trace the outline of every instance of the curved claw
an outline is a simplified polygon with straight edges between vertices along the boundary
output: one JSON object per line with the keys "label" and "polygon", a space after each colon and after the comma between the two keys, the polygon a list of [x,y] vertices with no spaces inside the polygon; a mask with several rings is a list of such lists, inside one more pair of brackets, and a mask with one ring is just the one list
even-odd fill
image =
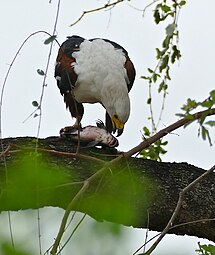
{"label": "curved claw", "polygon": [[119,137],[123,132],[124,128],[120,129],[117,129],[117,137]]}
{"label": "curved claw", "polygon": [[103,129],[107,130],[106,129],[106,128],[102,120],[98,119],[96,122],[97,127]]}

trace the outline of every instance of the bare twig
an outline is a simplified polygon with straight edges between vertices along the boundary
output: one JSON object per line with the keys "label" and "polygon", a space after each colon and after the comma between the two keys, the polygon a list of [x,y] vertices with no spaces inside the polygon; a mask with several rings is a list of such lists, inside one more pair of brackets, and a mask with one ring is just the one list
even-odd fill
{"label": "bare twig", "polygon": [[113,7],[120,3],[124,1],[125,0],[120,0],[116,1],[112,3],[108,3],[104,5],[104,6],[89,10],[85,11],[83,11],[83,12],[79,18],[73,23],[69,26],[73,26],[75,25],[82,20],[84,16],[90,13],[97,12],[108,8]]}
{"label": "bare twig", "polygon": [[[215,221],[215,219],[213,218],[211,219],[203,219],[192,221],[179,224],[177,224],[171,227],[170,227],[169,231],[170,230],[180,227],[193,224],[200,223],[205,223],[211,221]],[[138,248],[132,255],[135,255],[150,242],[154,239],[160,235],[162,234],[160,233],[157,234],[151,238]]]}
{"label": "bare twig", "polygon": [[60,255],[62,251],[73,236],[76,232],[78,228],[81,224],[85,218],[86,216],[86,215],[85,213],[77,224],[72,232],[66,241],[62,246],[57,254],[58,255],[59,253]]}
{"label": "bare twig", "polygon": [[81,198],[86,191],[90,185],[91,181],[92,182],[100,176],[102,176],[107,169],[109,168],[106,166],[110,164],[108,163],[106,163],[102,168],[86,180],[85,179],[84,184],[82,187],[76,195],[68,205],[64,214],[59,231],[56,238],[52,248],[50,252],[52,255],[56,255],[57,254],[57,250],[59,246],[61,239],[65,230],[66,224],[70,213],[73,208],[78,204],[81,199]]}
{"label": "bare twig", "polygon": [[6,149],[0,153],[0,158],[3,157],[5,157],[9,152],[11,147],[9,144]]}
{"label": "bare twig", "polygon": [[180,192],[178,201],[174,211],[168,223],[164,229],[161,234],[151,247],[144,253],[144,255],[148,255],[151,254],[163,238],[173,225],[174,222],[181,208],[182,204],[185,194],[195,187],[198,183],[210,175],[215,169],[215,165],[212,167],[211,168],[196,179],[187,186]]}
{"label": "bare twig", "polygon": [[86,155],[78,153],[64,152],[53,150],[44,149],[38,148],[38,151],[41,151],[46,152],[52,154],[58,154],[56,155],[71,157],[80,159],[93,161],[97,163],[104,164],[105,162],[104,160],[94,157],[93,157]]}

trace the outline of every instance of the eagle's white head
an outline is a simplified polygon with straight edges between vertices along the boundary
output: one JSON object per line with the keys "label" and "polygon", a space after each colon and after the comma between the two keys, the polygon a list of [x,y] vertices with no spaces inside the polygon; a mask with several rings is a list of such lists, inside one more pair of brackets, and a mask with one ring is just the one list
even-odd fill
{"label": "eagle's white head", "polygon": [[114,76],[111,76],[109,81],[105,80],[104,79],[103,88],[101,92],[102,103],[109,115],[112,121],[113,127],[113,131],[119,130],[118,131],[118,136],[122,134],[124,127],[124,125],[127,121],[129,117],[130,113],[130,101],[128,93],[128,91],[125,79],[121,77],[122,78],[117,80],[115,76],[113,80],[119,82],[115,84],[112,80]]}

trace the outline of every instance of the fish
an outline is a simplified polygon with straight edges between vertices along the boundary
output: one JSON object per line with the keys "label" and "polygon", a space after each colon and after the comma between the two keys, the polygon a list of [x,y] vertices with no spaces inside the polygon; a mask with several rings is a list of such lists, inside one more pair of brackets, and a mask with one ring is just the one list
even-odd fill
{"label": "fish", "polygon": [[78,139],[80,139],[80,143],[85,145],[84,147],[104,146],[105,147],[114,148],[118,146],[119,144],[117,138],[107,131],[105,126],[103,122],[99,119],[96,123],[96,126],[89,125],[82,128],[80,128],[80,132],[76,127],[66,127],[61,129],[60,132],[60,136],[64,138],[70,139],[73,141],[77,141],[78,143]]}

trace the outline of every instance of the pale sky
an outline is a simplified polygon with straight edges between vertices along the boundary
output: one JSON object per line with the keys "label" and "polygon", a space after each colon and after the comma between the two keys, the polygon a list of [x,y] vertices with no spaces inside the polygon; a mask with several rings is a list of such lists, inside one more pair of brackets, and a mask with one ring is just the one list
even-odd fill
{"label": "pale sky", "polygon": [[[130,94],[132,109],[130,118],[123,134],[119,139],[120,145],[119,150],[127,150],[138,144],[141,140],[141,131],[143,126],[148,124],[149,109],[146,103],[147,97],[147,84],[145,80],[140,79],[140,75],[146,75],[148,66],[153,69],[156,63],[155,58],[155,48],[160,46],[165,34],[165,25],[162,28],[153,24],[152,9],[148,10],[143,19],[142,12],[130,7],[127,2],[119,5],[110,12],[105,11],[87,15],[76,25],[72,27],[68,26],[81,15],[82,11],[104,5],[105,1],[94,0],[90,1],[70,0],[64,0],[61,4],[59,19],[57,26],[57,39],[61,44],[70,35],[76,34],[86,38],[101,37],[110,39],[122,45],[128,52],[136,68],[137,74],[135,83]],[[179,45],[182,55],[182,60],[171,69],[172,80],[169,84],[169,92],[163,117],[159,128],[162,129],[177,120],[176,113],[180,112],[180,108],[185,102],[187,98],[193,98],[197,100],[203,100],[214,87],[215,35],[214,31],[215,23],[214,13],[215,1],[204,0],[206,1],[189,1],[180,13],[179,24],[180,38]],[[42,83],[42,77],[37,74],[36,69],[45,69],[49,47],[43,44],[47,36],[41,34],[33,37],[26,43],[13,66],[5,88],[2,112],[2,125],[3,137],[28,136],[37,136],[38,118],[31,118],[23,124],[23,120],[35,109],[31,103],[40,98]],[[30,1],[26,0],[16,1],[9,0],[0,2],[1,14],[0,18],[1,32],[0,85],[2,83],[9,65],[22,42],[32,33],[39,30],[44,30],[52,34],[55,17],[57,0],[52,0],[51,4],[46,0]],[[178,130],[167,137],[169,143],[168,152],[162,160],[170,162],[186,162],[207,169],[214,165],[214,146],[210,147],[208,142],[203,141],[197,137],[197,125],[193,124],[187,128]],[[42,108],[42,122],[40,137],[44,137],[57,135],[60,129],[73,123],[69,113],[66,109],[53,77],[53,72],[58,46],[54,45],[47,80]],[[95,124],[96,119],[104,119],[104,111],[100,105],[85,105],[85,114],[82,125]],[[197,244],[197,239],[171,236],[175,240],[174,247],[188,241],[189,245],[184,245],[185,253],[189,250],[194,255],[194,248]],[[145,7],[144,1],[134,0],[129,3],[141,10]],[[214,145],[215,136],[214,131],[211,138]],[[161,247],[166,245],[170,242],[164,240]],[[135,232],[140,237],[139,230]],[[160,99],[154,98],[155,103]]]}

